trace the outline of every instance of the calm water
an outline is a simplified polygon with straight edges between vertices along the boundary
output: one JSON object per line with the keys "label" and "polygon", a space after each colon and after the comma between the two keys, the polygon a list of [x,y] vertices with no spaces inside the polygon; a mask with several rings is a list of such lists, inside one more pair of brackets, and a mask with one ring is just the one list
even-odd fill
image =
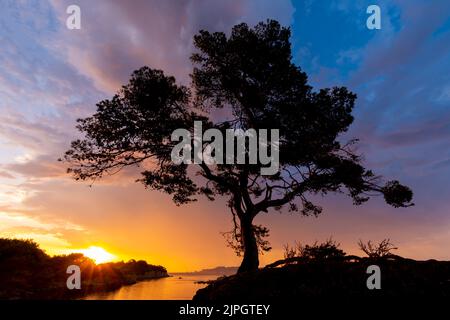
{"label": "calm water", "polygon": [[164,300],[168,299],[179,300],[187,300],[192,299],[198,289],[205,287],[207,284],[197,284],[194,282],[199,281],[214,280],[219,276],[215,275],[202,275],[192,276],[176,275],[171,277],[143,281],[129,286],[125,286],[115,291],[104,293],[98,293],[86,296],[84,300]]}

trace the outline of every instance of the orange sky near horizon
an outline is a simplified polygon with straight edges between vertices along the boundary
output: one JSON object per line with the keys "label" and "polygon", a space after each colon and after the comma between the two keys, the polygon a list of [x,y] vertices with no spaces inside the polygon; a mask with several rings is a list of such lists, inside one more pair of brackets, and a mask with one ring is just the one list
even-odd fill
{"label": "orange sky near horizon", "polygon": [[[58,254],[92,246],[98,246],[117,256],[117,260],[144,259],[150,263],[163,265],[171,272],[190,271],[222,265],[237,266],[240,260],[231,249],[226,247],[224,239],[220,233],[231,229],[231,217],[222,199],[212,202],[203,199],[196,203],[177,207],[172,202],[170,196],[154,191],[145,190],[141,184],[128,181],[115,184],[100,183],[90,187],[85,183],[79,183],[67,178],[60,178],[60,182],[53,181],[40,186],[33,195],[23,201],[22,205],[30,210],[25,219],[20,214],[0,212],[0,220],[3,226],[0,230],[0,235],[34,239],[50,254]],[[450,259],[435,249],[436,242],[447,242],[450,237],[423,241],[416,225],[405,223],[401,216],[404,212],[396,212],[386,206],[386,213],[377,212],[378,205],[383,205],[381,199],[376,199],[363,206],[354,207],[349,199],[332,195],[328,201],[318,200],[326,208],[320,217],[302,217],[295,214],[270,212],[257,217],[256,222],[269,227],[272,251],[261,256],[261,266],[283,257],[283,244],[297,242],[308,243],[325,240],[331,236],[349,253],[360,254],[356,244],[359,239],[379,241],[390,237],[393,243],[399,247],[398,254],[419,259],[435,258]],[[21,220],[13,227],[14,218]],[[10,226],[5,232],[4,227],[8,222]],[[427,225],[422,225],[422,232]],[[59,191],[63,186],[64,192]],[[9,222],[4,217],[9,217]]]}

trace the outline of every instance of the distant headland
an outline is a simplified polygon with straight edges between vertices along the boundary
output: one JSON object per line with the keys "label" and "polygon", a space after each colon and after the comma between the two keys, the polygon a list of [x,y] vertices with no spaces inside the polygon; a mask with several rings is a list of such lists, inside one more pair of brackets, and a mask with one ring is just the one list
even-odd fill
{"label": "distant headland", "polygon": [[233,275],[237,273],[238,267],[236,267],[218,266],[218,267],[206,269],[203,269],[199,271],[187,272],[171,272],[171,275],[187,275],[191,276],[200,275],[209,275],[228,276]]}
{"label": "distant headland", "polygon": [[[95,264],[93,260],[80,253],[75,253],[67,255],[49,256],[32,240],[24,240],[0,238],[0,299],[69,299],[80,298],[91,293],[114,290],[126,285],[130,285],[142,280],[167,277],[167,270],[162,266],[152,265],[142,260],[130,260],[126,262],[114,262]],[[68,267],[73,265],[78,266],[81,272],[81,288],[70,290],[67,286],[67,278],[71,275],[66,272]]]}

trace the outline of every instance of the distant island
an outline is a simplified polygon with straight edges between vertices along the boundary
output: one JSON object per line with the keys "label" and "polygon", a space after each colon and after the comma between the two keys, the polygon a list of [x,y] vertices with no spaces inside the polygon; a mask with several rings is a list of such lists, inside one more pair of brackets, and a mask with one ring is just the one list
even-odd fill
{"label": "distant island", "polygon": [[[66,255],[50,256],[40,249],[38,244],[31,240],[24,240],[0,238],[0,299],[70,299],[79,298],[92,293],[114,290],[126,285],[130,285],[142,280],[168,277],[167,270],[162,266],[152,265],[142,260],[131,260],[127,262],[114,262],[99,264],[79,253]],[[70,275],[66,272],[69,265],[76,265],[80,267],[81,273],[81,289],[69,290],[66,285],[67,279]]]}
{"label": "distant island", "polygon": [[203,269],[199,271],[187,272],[181,272],[171,273],[171,275],[187,275],[191,276],[202,275],[209,275],[228,276],[233,275],[237,273],[238,267],[234,267],[218,266],[218,267],[206,269]]}

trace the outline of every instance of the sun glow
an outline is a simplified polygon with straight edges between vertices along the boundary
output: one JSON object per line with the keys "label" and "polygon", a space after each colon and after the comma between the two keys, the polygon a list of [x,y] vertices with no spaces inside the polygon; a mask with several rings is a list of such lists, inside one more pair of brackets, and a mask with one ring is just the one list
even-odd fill
{"label": "sun glow", "polygon": [[93,260],[97,264],[99,264],[113,261],[116,257],[116,256],[110,253],[109,253],[104,249],[100,247],[96,246],[91,246],[88,248],[80,251],[85,256]]}

